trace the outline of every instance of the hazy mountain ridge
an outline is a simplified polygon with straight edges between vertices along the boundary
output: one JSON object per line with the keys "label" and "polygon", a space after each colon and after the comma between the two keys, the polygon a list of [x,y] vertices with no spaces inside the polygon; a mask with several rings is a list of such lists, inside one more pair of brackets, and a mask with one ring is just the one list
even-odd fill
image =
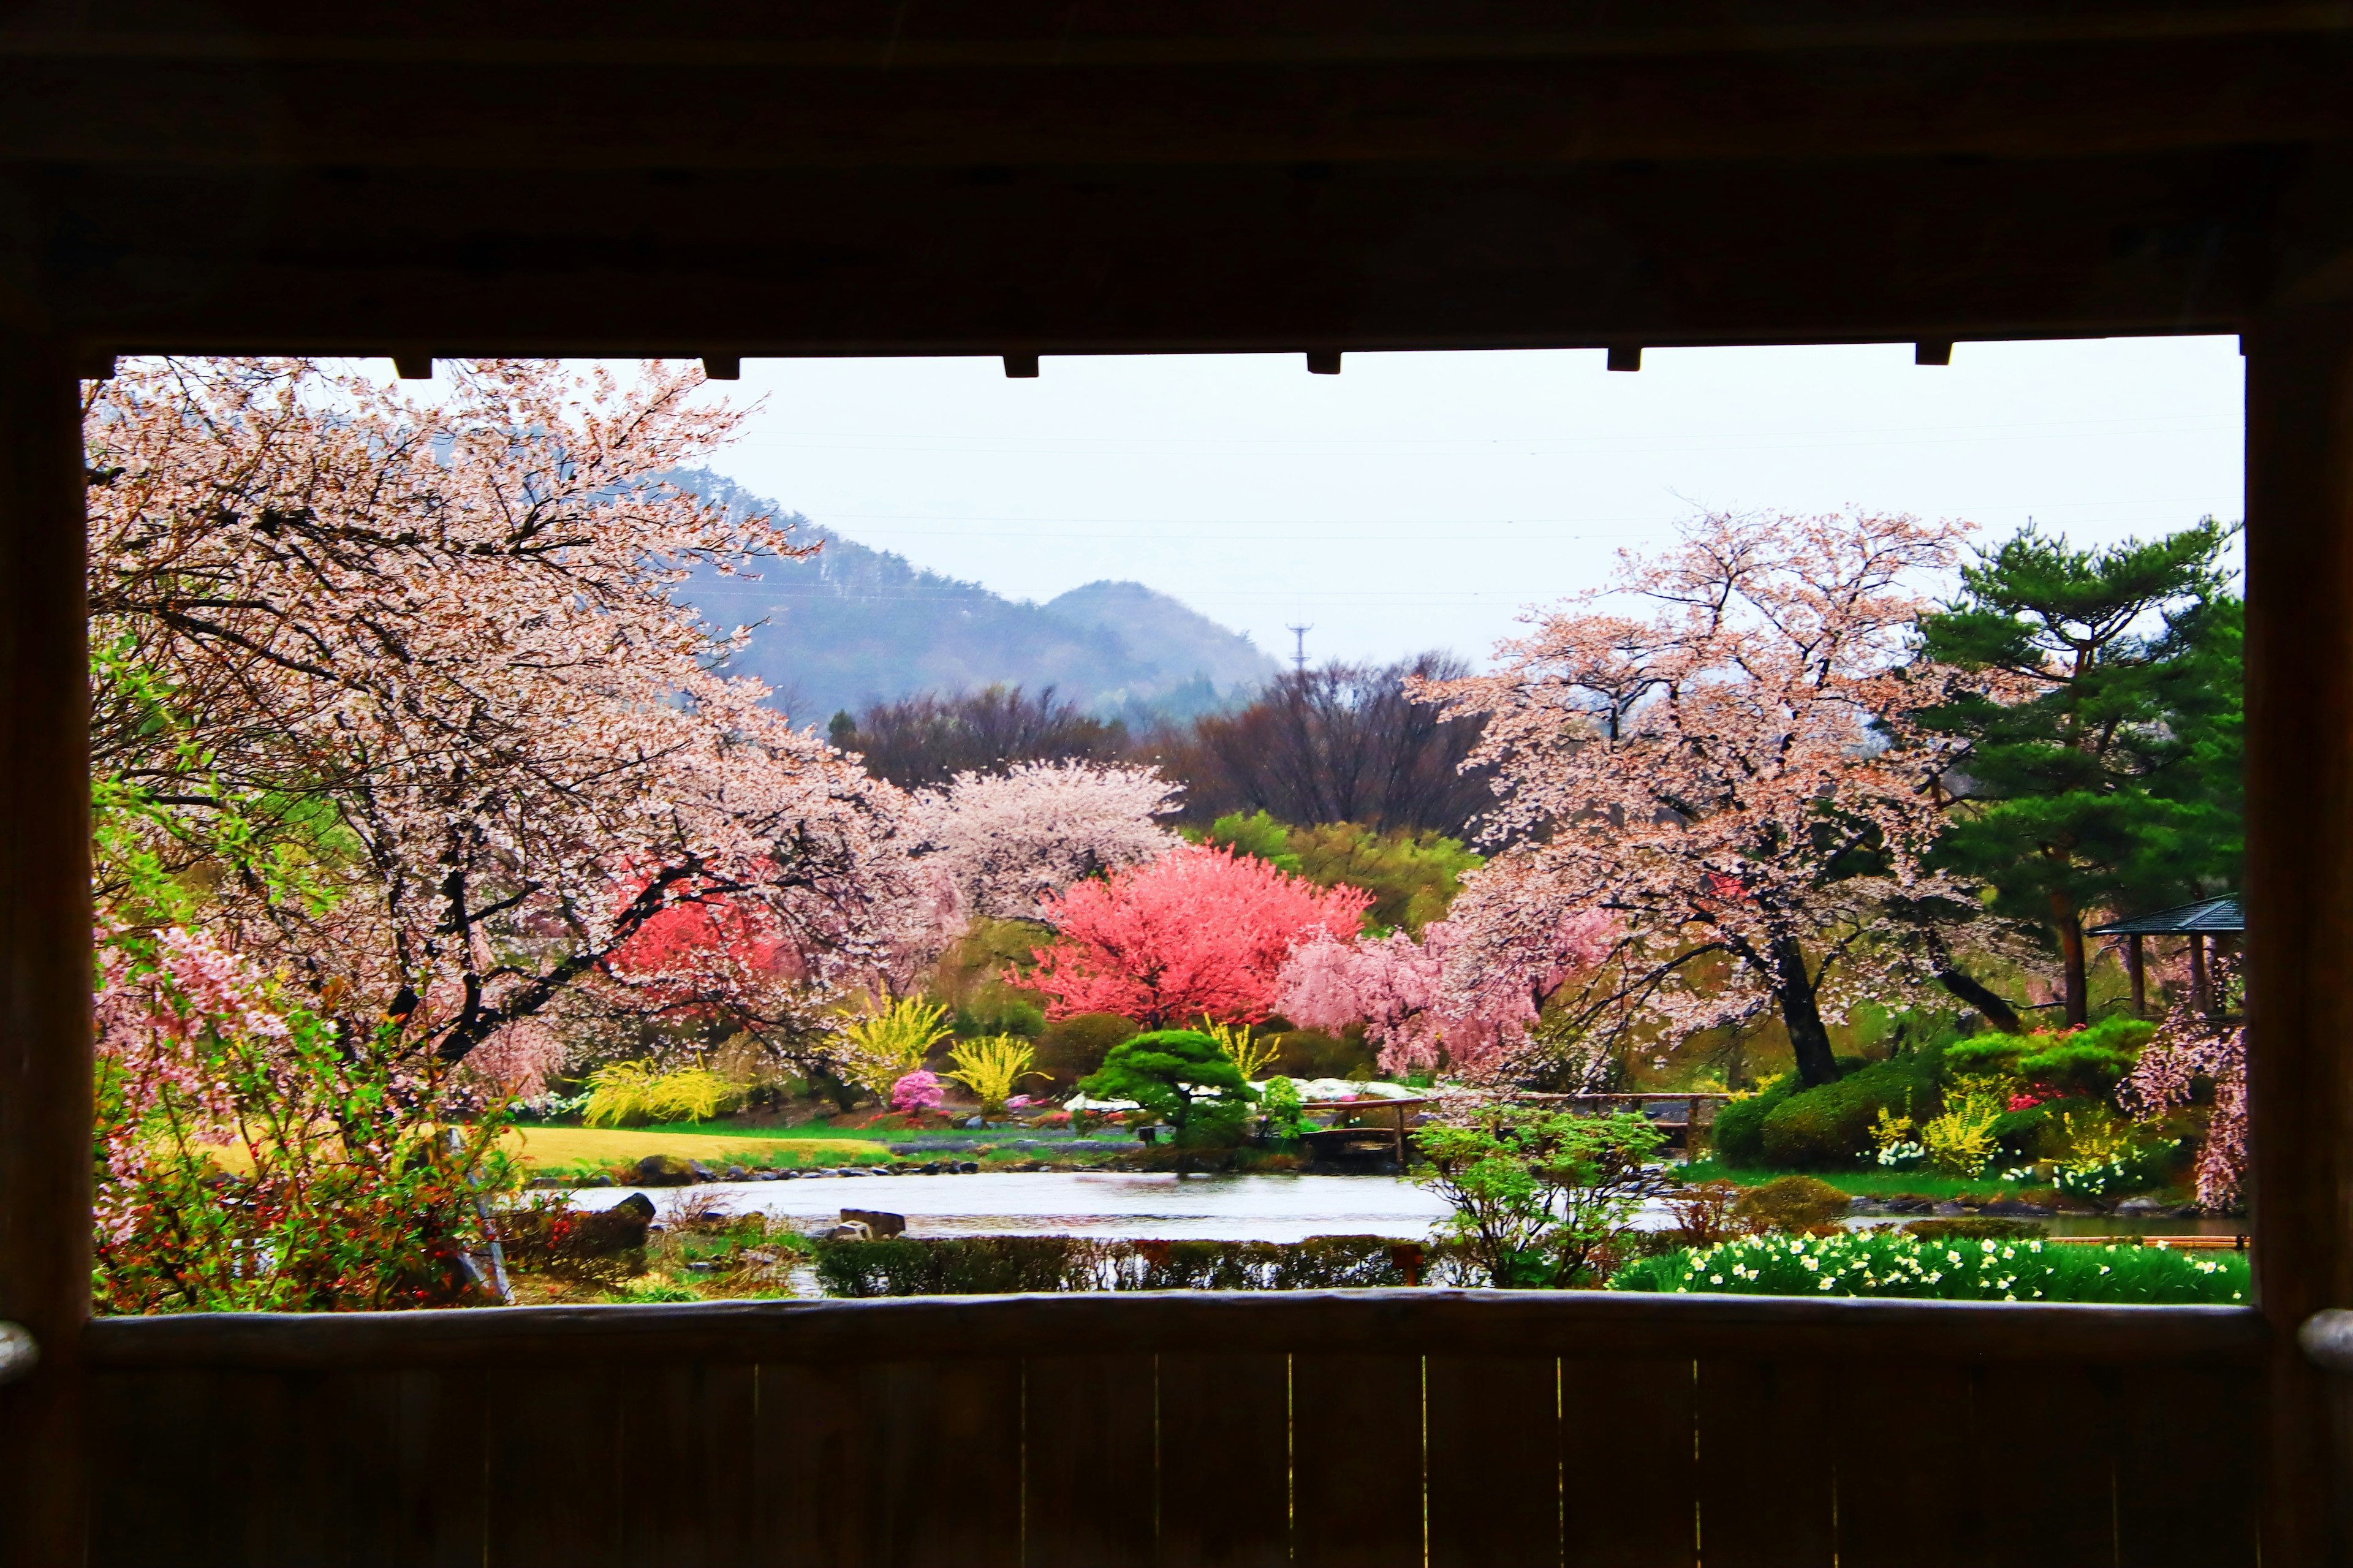
{"label": "hazy mountain ridge", "polygon": [[753,626],[749,647],[729,663],[730,671],[755,676],[775,689],[774,703],[798,722],[822,725],[832,713],[924,691],[950,693],[1002,682],[1037,690],[1049,685],[1082,708],[1138,724],[1160,713],[1181,719],[1249,697],[1278,667],[1247,637],[1138,583],[1103,581],[1074,589],[1042,605],[1007,598],[983,586],[918,567],[899,554],[867,547],[746,492],[720,475],[676,475],[679,482],[738,509],[765,510],[797,522],[796,538],[824,544],[813,559],[762,563],[757,579],[701,572],[681,593],[719,627]]}

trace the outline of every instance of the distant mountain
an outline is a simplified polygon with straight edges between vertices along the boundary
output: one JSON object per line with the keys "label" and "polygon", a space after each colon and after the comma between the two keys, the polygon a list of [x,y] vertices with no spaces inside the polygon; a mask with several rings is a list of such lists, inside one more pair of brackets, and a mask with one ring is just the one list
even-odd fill
{"label": "distant mountain", "polygon": [[[757,581],[702,572],[682,593],[718,626],[754,626],[749,647],[728,668],[760,678],[776,690],[775,703],[799,723],[823,724],[833,712],[924,691],[949,693],[1000,683],[1038,690],[1046,686],[1099,716],[1125,718],[1136,728],[1160,716],[1179,720],[1242,701],[1278,669],[1274,660],[1243,636],[1138,583],[1101,581],[1071,591],[1044,605],[1008,599],[980,585],[918,568],[896,553],[868,548],[796,516],[797,539],[824,544],[811,560],[764,562]],[[702,494],[743,508],[786,514],[720,476],[697,472],[675,477]]]}

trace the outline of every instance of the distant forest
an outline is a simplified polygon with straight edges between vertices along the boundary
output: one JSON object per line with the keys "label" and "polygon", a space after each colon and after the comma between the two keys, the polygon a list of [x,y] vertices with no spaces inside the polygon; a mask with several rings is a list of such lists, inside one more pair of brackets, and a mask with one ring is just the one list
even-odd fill
{"label": "distant forest", "polygon": [[1474,816],[1493,798],[1483,773],[1460,771],[1482,733],[1481,720],[1441,718],[1436,707],[1408,700],[1403,685],[1409,675],[1446,680],[1469,673],[1467,666],[1449,654],[1430,653],[1387,666],[1334,665],[1280,674],[1237,709],[1157,722],[1142,731],[1090,714],[1049,687],[1034,693],[1004,685],[948,695],[926,693],[836,715],[828,732],[838,748],[860,753],[870,773],[909,789],[938,785],[960,771],[1001,772],[1018,763],[1076,759],[1152,763],[1186,789],[1179,823],[1203,828],[1229,816],[1262,813],[1283,824],[1344,823],[1469,839]]}

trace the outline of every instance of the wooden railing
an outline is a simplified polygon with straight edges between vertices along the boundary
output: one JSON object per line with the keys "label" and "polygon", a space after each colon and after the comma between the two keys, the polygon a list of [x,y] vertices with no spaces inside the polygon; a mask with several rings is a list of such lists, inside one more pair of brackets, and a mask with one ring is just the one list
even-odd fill
{"label": "wooden railing", "polygon": [[85,1339],[95,1378],[93,1563],[99,1568],[417,1564],[758,1568],[1445,1568],[2253,1564],[2264,1324],[2252,1310],[1395,1290],[1339,1293],[1009,1298],[100,1321]]}

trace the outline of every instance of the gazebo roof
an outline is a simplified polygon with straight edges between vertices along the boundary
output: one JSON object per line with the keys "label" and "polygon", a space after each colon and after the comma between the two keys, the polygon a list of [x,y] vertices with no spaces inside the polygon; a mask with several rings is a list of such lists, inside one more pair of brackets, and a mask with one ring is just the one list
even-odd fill
{"label": "gazebo roof", "polygon": [[2108,923],[2091,929],[2087,935],[2122,935],[2234,934],[2245,931],[2243,917],[2239,900],[2235,896],[2224,896],[2169,908],[2128,920]]}

